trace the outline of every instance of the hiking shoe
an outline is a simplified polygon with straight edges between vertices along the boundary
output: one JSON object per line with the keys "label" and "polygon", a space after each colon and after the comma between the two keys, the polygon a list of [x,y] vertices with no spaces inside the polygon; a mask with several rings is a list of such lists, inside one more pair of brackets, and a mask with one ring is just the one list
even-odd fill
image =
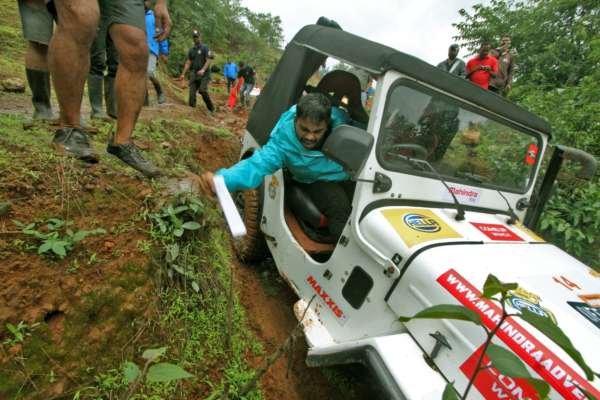
{"label": "hiking shoe", "polygon": [[156,177],[160,174],[160,170],[154,166],[151,162],[144,159],[141,154],[139,149],[132,143],[126,143],[120,145],[109,143],[107,147],[107,152],[116,156],[122,161],[143,174],[145,176],[149,178]]}
{"label": "hiking shoe", "polygon": [[164,104],[166,100],[164,94],[165,93],[160,93],[158,96],[158,104]]}
{"label": "hiking shoe", "polygon": [[66,152],[87,163],[96,163],[99,161],[98,157],[90,143],[89,138],[85,132],[79,128],[63,128],[56,131],[53,140],[53,144],[64,150]]}

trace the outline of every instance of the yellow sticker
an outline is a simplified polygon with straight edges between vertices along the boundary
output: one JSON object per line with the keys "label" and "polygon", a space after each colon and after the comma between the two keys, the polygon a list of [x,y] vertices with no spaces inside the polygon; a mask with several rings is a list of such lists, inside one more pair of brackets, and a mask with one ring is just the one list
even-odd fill
{"label": "yellow sticker", "polygon": [[436,215],[433,211],[425,209],[390,209],[381,211],[384,216],[409,248],[415,245],[430,241],[453,238],[459,238],[463,237],[460,235]]}
{"label": "yellow sticker", "polygon": [[542,243],[546,242],[545,240],[528,228],[523,225],[522,223],[518,222],[514,226],[529,236],[533,241],[534,242],[542,242]]}

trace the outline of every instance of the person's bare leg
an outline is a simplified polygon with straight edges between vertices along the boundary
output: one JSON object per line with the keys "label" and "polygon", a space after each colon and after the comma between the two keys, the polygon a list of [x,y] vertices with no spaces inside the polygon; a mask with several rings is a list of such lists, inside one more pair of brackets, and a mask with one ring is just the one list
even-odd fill
{"label": "person's bare leg", "polygon": [[99,17],[98,1],[94,0],[55,0],[55,4],[58,15],[58,22],[55,32],[49,45],[49,67],[53,80],[60,108],[60,125],[76,127],[80,125],[80,111],[85,81],[89,72],[90,56],[90,47],[95,35]]}
{"label": "person's bare leg", "polygon": [[139,28],[123,24],[115,24],[110,27],[110,35],[118,51],[119,61],[116,78],[116,93],[118,109],[117,116],[117,130],[112,143],[118,145],[130,142],[132,133],[143,104],[145,95],[147,66],[149,52],[146,42],[145,32]]}

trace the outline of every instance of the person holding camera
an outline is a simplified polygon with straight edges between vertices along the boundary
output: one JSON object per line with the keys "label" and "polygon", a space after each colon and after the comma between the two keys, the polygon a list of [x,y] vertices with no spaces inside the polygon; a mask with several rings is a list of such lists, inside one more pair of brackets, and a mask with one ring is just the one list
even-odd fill
{"label": "person holding camera", "polygon": [[483,88],[488,91],[491,78],[495,78],[498,71],[498,64],[497,59],[489,55],[491,47],[490,43],[484,40],[481,44],[478,55],[469,60],[465,70],[467,79]]}

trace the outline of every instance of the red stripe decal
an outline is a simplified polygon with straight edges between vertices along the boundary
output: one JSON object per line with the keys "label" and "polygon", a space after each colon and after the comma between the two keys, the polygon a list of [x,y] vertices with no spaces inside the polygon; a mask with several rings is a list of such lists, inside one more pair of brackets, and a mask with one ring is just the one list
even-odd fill
{"label": "red stripe decal", "polygon": [[[583,388],[600,400],[600,392],[583,377],[575,371],[536,338],[513,318],[507,318],[495,335],[500,339],[518,356],[566,399],[585,399],[586,397],[579,387]],[[499,305],[483,297],[481,292],[454,270],[450,269],[436,280],[463,305],[479,314],[484,324],[490,329],[495,328],[501,319],[502,311]]]}

